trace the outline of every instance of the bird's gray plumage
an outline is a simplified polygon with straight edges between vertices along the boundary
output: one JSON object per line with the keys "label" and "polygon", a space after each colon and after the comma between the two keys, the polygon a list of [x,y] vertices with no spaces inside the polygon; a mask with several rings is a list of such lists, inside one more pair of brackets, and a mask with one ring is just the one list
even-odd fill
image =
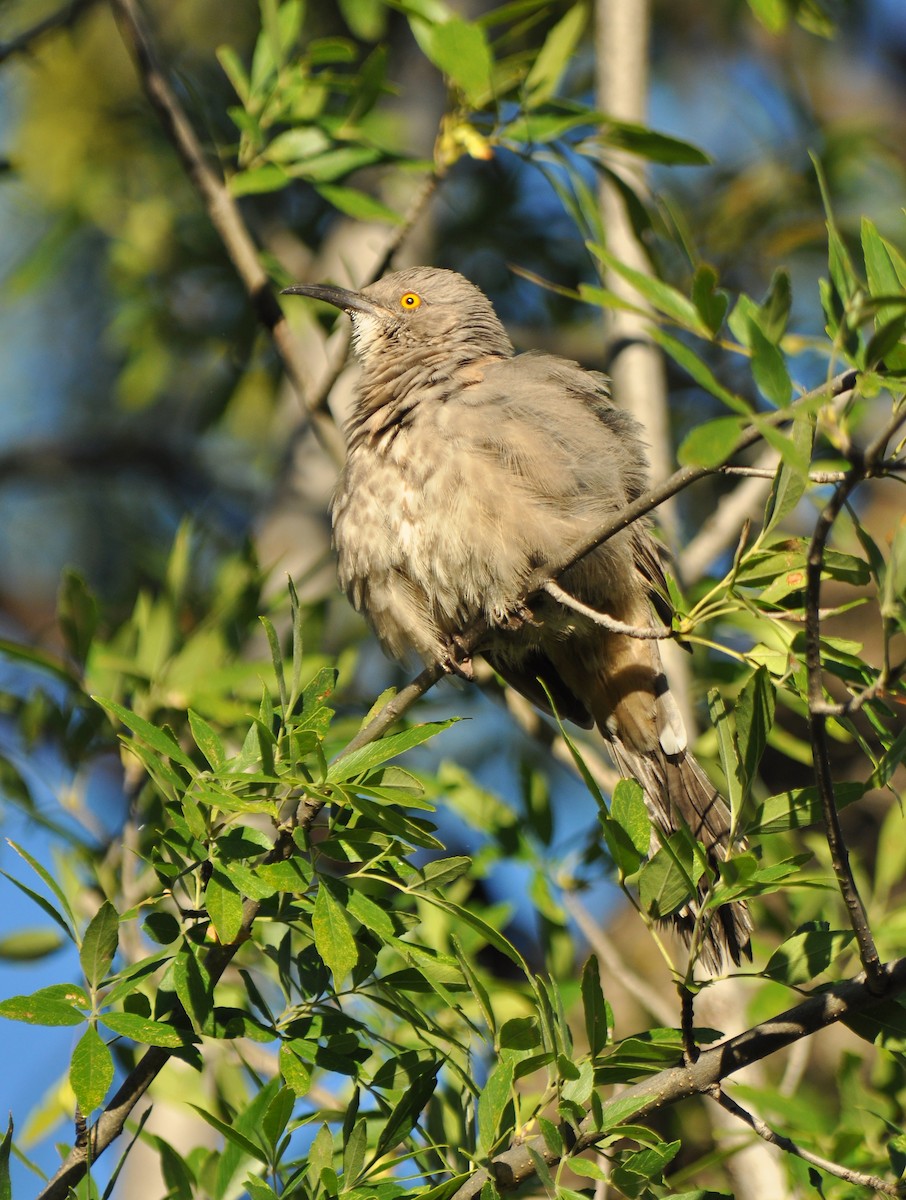
{"label": "bird's gray plumage", "polygon": [[[560,714],[586,726],[597,723],[622,771],[640,781],[658,827],[668,834],[685,823],[717,861],[726,853],[729,828],[728,808],[687,750],[681,715],[669,691],[655,642],[612,633],[545,596],[532,602],[531,619],[513,626],[511,610],[532,570],[559,555],[641,494],[647,483],[647,463],[638,423],[611,403],[606,377],[554,356],[532,352],[518,355],[484,293],[454,272],[416,267],[390,275],[357,293],[322,286],[288,289],[324,300],[350,313],[362,373],[356,405],[347,426],[348,457],[331,506],[340,584],[391,654],[401,658],[414,649],[426,663],[450,662],[455,638],[481,617],[491,626],[481,651],[504,679],[544,709],[546,686]],[[667,599],[660,554],[646,522],[637,520],[562,573],[560,585],[582,602],[634,627],[650,625],[652,604],[663,612]],[[736,961],[748,950],[749,918],[743,905],[722,908],[710,931],[705,953],[716,966],[724,949]]]}

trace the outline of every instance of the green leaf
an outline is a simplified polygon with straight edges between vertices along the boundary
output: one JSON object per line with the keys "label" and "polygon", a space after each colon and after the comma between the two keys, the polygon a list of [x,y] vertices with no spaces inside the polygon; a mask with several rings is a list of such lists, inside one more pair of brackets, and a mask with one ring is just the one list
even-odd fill
{"label": "green leaf", "polygon": [[768,339],[775,344],[779,342],[786,329],[792,304],[792,290],[789,272],[783,268],[778,268],[773,275],[767,295],[759,307],[757,319],[750,321],[750,328],[755,322]]}
{"label": "green leaf", "polygon": [[387,10],[383,0],[339,0],[339,8],[344,20],[355,37],[364,42],[376,42],[383,36],[386,25]]}
{"label": "green leaf", "polygon": [[296,1097],[291,1087],[283,1087],[268,1105],[261,1119],[261,1130],[270,1148],[275,1151],[281,1138],[285,1131],[293,1111]]}
{"label": "green leaf", "polygon": [[198,773],[191,759],[179,745],[168,731],[159,729],[144,718],[115,702],[96,696],[92,696],[95,702],[119,719],[123,724],[162,756],[180,764],[188,770],[193,777]]}
{"label": "green leaf", "polygon": [[200,1034],[213,1008],[213,991],[208,973],[191,949],[187,945],[178,954],[172,965],[172,977],[174,989],[194,1028],[196,1033]]}
{"label": "green leaf", "polygon": [[14,1130],[12,1115],[10,1113],[7,1130],[0,1145],[0,1200],[12,1200],[12,1195],[9,1166],[10,1156],[12,1145],[12,1138]]}
{"label": "green leaf", "polygon": [[224,72],[237,95],[244,105],[248,104],[250,93],[250,85],[249,78],[241,59],[234,49],[226,45],[216,48],[216,56]]}
{"label": "green leaf", "polygon": [[[764,532],[768,533],[796,508],[805,491],[808,481],[808,474],[784,459],[775,478],[766,509]],[[791,438],[801,459],[809,463],[811,457],[814,434],[814,426],[810,417],[799,417],[793,423],[791,429]]]}
{"label": "green leaf", "polygon": [[635,780],[621,779],[613,790],[610,808],[610,817],[622,828],[637,851],[641,854],[647,854],[651,837],[651,822],[645,802],[643,789]]}
{"label": "green leaf", "polygon": [[692,286],[692,300],[704,323],[712,334],[716,336],[724,322],[729,304],[727,293],[716,289],[717,273],[713,267],[703,263],[696,270]]}
{"label": "green leaf", "polygon": [[409,1133],[433,1095],[437,1085],[438,1066],[433,1065],[412,1080],[407,1090],[395,1106],[379,1134],[374,1154],[375,1159],[397,1144],[399,1140]]}
{"label": "green leaf", "polygon": [[901,996],[874,1004],[866,1012],[852,1014],[843,1018],[843,1023],[860,1037],[901,1057],[906,1051],[906,1007]]}
{"label": "green leaf", "polygon": [[651,327],[647,334],[687,372],[694,381],[725,404],[731,410],[747,417],[751,415],[750,406],[743,398],[730,391],[719,382],[711,370],[691,348],[681,341],[656,327]]}
{"label": "green leaf", "polygon": [[81,1112],[86,1117],[101,1105],[113,1080],[114,1066],[110,1051],[92,1022],[82,1036],[74,1049],[70,1065],[69,1080]]}
{"label": "green leaf", "polygon": [[711,467],[719,466],[732,456],[742,428],[742,423],[738,417],[720,417],[694,427],[686,436],[678,449],[677,456],[680,465]]}
{"label": "green leaf", "polygon": [[355,1122],[343,1147],[343,1164],[344,1184],[347,1189],[360,1178],[364,1167],[368,1141],[368,1123],[366,1117],[361,1117]]}
{"label": "green leaf", "polygon": [[231,944],[238,936],[242,927],[243,917],[243,899],[225,870],[215,865],[205,889],[205,907],[210,917],[221,943],[225,945]]}
{"label": "green leaf", "polygon": [[752,351],[751,368],[756,385],[763,396],[776,407],[781,408],[787,407],[792,399],[793,387],[783,354],[777,345],[767,338],[759,326],[753,324],[750,333],[750,344]]}
{"label": "green leaf", "polygon": [[87,660],[99,619],[99,611],[97,601],[82,577],[72,569],[66,568],[63,573],[57,603],[57,619],[68,649],[77,662],[84,664]]}
{"label": "green leaf", "polygon": [[554,95],[588,22],[589,10],[587,3],[577,2],[570,7],[565,14],[551,29],[535,59],[525,81],[525,106],[533,109]]}
{"label": "green leaf", "polygon": [[586,1033],[588,1040],[590,1054],[594,1057],[606,1048],[610,1041],[611,1018],[601,985],[599,964],[596,956],[591,955],[586,962],[581,976],[581,989]]}
{"label": "green leaf", "polygon": [[722,697],[716,688],[708,693],[708,704],[710,720],[717,734],[719,755],[727,786],[727,798],[730,803],[732,828],[736,828],[742,810],[744,795],[744,778],[740,760],[741,756],[730,718]]}
{"label": "green leaf", "polygon": [[236,198],[246,195],[269,193],[280,190],[292,182],[292,178],[284,168],[275,164],[266,164],[252,169],[235,173],[228,180],[229,191]]}
{"label": "green leaf", "polygon": [[[75,940],[73,931],[76,925],[74,914],[65,893],[59,884],[47,870],[26,850],[11,839],[7,839],[8,844],[39,876],[48,888],[54,893],[70,925],[53,908],[49,908],[50,912],[67,933],[71,940]],[[16,882],[12,877],[7,875],[12,882]],[[29,891],[30,896],[36,895]]]}
{"label": "green leaf", "polygon": [[639,875],[639,892],[642,905],[646,912],[655,919],[666,917],[680,908],[694,895],[696,883],[703,869],[695,854],[694,845],[689,834],[683,831],[672,835],[647,864],[643,866]]}
{"label": "green leaf", "polygon": [[359,951],[345,911],[322,877],[319,885],[312,916],[312,929],[316,948],[322,960],[332,973],[335,986],[338,990],[358,962]]}
{"label": "green leaf", "polygon": [[766,668],[760,665],[743,687],[738,697],[735,709],[735,724],[746,795],[751,791],[774,719],[775,703],[775,692]]}
{"label": "green leaf", "polygon": [[73,1005],[81,1004],[84,997],[86,1008],[89,1004],[81,989],[72,988],[74,1003],[70,1003],[56,995],[47,993],[52,989],[43,989],[30,995],[17,995],[0,1002],[0,1017],[35,1025],[52,1026],[72,1026],[80,1024],[86,1020],[86,1014]]}
{"label": "green leaf", "polygon": [[357,220],[364,221],[379,221],[398,225],[402,219],[399,214],[376,199],[357,189],[336,184],[317,184],[316,189],[321,196],[341,212]]}
{"label": "green leaf", "polygon": [[503,1116],[512,1099],[515,1066],[512,1058],[504,1058],[496,1063],[479,1095],[478,1110],[478,1143],[480,1155],[490,1153],[502,1131],[501,1126]]}
{"label": "green leaf", "polygon": [[[748,832],[761,835],[786,832],[791,829],[806,828],[822,821],[823,813],[817,789],[813,784],[771,796],[761,803]],[[841,809],[862,798],[870,785],[856,782],[841,782],[835,786],[836,808]]]}
{"label": "green leaf", "polygon": [[592,244],[589,248],[609,269],[614,271],[632,285],[654,308],[684,328],[698,334],[708,336],[708,332],[694,304],[675,288],[620,261],[603,246]]}
{"label": "green leaf", "polygon": [[855,935],[851,930],[830,930],[826,926],[817,928],[817,924],[799,930],[784,941],[772,954],[763,972],[766,977],[788,985],[797,985],[807,982],[823,972],[853,942]]}
{"label": "green leaf", "polygon": [[5,871],[0,871],[0,875],[8,879],[11,883],[36,904],[57,923],[70,941],[76,942],[75,934],[59,911],[44,897]]}
{"label": "green leaf", "polygon": [[419,724],[400,733],[389,735],[350,753],[339,756],[330,764],[326,781],[332,783],[344,782],[370,771],[379,765],[427,741],[455,723],[455,718],[444,721]]}
{"label": "green leaf", "polygon": [[114,1032],[138,1043],[165,1048],[178,1048],[190,1045],[198,1040],[191,1030],[180,1028],[150,1019],[131,1012],[104,1012],[99,1018],[102,1023]]}
{"label": "green leaf", "polygon": [[434,24],[418,40],[426,55],[463,94],[469,104],[479,107],[492,87],[493,60],[484,30],[480,26],[457,17],[452,17],[445,22]]}
{"label": "green leaf", "polygon": [[286,1082],[292,1089],[296,1096],[301,1097],[307,1094],[311,1085],[311,1069],[292,1049],[289,1044],[285,1043],[280,1045],[279,1058],[280,1072]]}
{"label": "green leaf", "polygon": [[189,723],[194,740],[211,767],[215,771],[223,769],[225,761],[225,752],[222,740],[210,724],[190,708],[188,714]]}
{"label": "green leaf", "polygon": [[87,980],[92,989],[97,988],[104,980],[110,967],[118,945],[119,923],[119,913],[110,901],[105,900],[90,922],[86,930],[80,951],[80,961]]}
{"label": "green leaf", "polygon": [[616,121],[608,116],[599,117],[605,127],[599,139],[609,145],[652,161],[668,165],[702,166],[710,164],[711,158],[698,147],[688,142],[632,122]]}
{"label": "green leaf", "polygon": [[457,856],[446,859],[434,860],[415,870],[406,880],[406,885],[409,891],[434,890],[448,886],[468,872],[473,864],[471,858],[464,856]]}
{"label": "green leaf", "polygon": [[61,948],[65,943],[55,930],[44,928],[23,928],[0,938],[0,959],[9,962],[22,962],[35,961],[49,956]]}
{"label": "green leaf", "polygon": [[267,1158],[263,1150],[232,1124],[222,1121],[196,1104],[191,1104],[191,1106],[206,1123],[219,1132],[228,1142],[242,1153],[267,1166]]}

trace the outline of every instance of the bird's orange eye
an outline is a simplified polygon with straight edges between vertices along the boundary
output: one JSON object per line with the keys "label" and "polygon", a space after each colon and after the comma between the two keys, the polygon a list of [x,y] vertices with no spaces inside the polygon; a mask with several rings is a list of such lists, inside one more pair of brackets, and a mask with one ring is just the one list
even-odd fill
{"label": "bird's orange eye", "polygon": [[421,298],[418,294],[409,292],[403,295],[400,300],[400,305],[405,309],[413,310],[419,307],[422,302]]}

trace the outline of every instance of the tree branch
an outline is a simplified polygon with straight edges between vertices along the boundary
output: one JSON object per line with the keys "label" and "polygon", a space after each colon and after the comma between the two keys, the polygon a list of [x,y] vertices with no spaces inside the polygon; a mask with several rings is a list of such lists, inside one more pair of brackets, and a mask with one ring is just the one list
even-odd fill
{"label": "tree branch", "polygon": [[821,655],[820,590],[826,544],[834,524],[850,495],[861,482],[870,477],[883,456],[889,439],[906,421],[906,409],[893,414],[885,428],[848,471],[819,516],[807,556],[805,600],[805,634],[810,738],[813,750],[816,783],[824,817],[825,833],[839,889],[844,900],[857,941],[862,964],[871,987],[881,993],[886,985],[886,978],[850,864],[848,851],[839,820],[829,750]]}
{"label": "tree branch", "polygon": [[542,588],[546,593],[563,605],[587,617],[607,631],[644,640],[664,640],[677,637],[676,631],[665,626],[649,626],[645,627],[633,626],[615,619],[604,613],[585,604],[574,597],[553,580],[548,580]]}
{"label": "tree branch", "polygon": [[[701,1051],[698,1060],[662,1070],[623,1090],[610,1104],[604,1104],[604,1128],[596,1129],[590,1114],[579,1126],[578,1138],[574,1129],[564,1125],[560,1131],[573,1156],[592,1148],[602,1135],[625,1122],[637,1123],[663,1109],[695,1095],[706,1094],[729,1075],[843,1019],[869,1010],[881,1000],[864,974],[816,993],[800,1004],[716,1046]],[[550,1149],[542,1136],[527,1139],[494,1158],[487,1168],[478,1169],[457,1191],[450,1200],[476,1200],[485,1184],[492,1178],[498,1190],[512,1190],[535,1175],[537,1158],[552,1166],[564,1157]],[[883,968],[886,986],[884,999],[906,992],[906,958],[901,958]]]}
{"label": "tree branch", "polygon": [[833,1162],[801,1147],[791,1139],[774,1131],[759,1117],[749,1112],[716,1086],[707,1093],[728,1112],[740,1119],[767,1143],[795,1156],[825,1172],[855,1185],[871,1189],[886,1195],[897,1196],[902,1195],[903,1190],[900,1185],[887,1182],[879,1177],[865,1174]]}
{"label": "tree branch", "polygon": [[[235,200],[219,173],[213,169],[184,110],[164,75],[136,0],[110,0],[123,38],[133,57],[146,95],[167,136],[179,154],[189,178],[200,198],[248,294],[259,320],[270,332],[285,369],[300,397],[306,397],[306,381],[309,369],[273,291],[267,274],[260,262],[258,251]],[[307,408],[315,435],[334,460],[340,464],[344,456],[342,438],[332,418],[322,409]]]}
{"label": "tree branch", "polygon": [[4,43],[0,43],[0,63],[17,54],[30,51],[33,44],[49,33],[73,25],[80,15],[94,4],[97,0],[71,0],[59,9],[34,25]]}

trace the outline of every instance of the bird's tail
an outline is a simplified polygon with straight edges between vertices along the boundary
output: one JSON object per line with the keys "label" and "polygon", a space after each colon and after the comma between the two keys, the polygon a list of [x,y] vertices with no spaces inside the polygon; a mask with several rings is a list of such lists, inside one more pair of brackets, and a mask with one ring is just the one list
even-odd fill
{"label": "bird's tail", "polygon": [[[660,832],[665,838],[684,827],[702,844],[714,872],[727,855],[730,836],[730,813],[724,800],[691,754],[684,749],[669,755],[660,747],[641,753],[629,746],[613,733],[603,729],[618,768],[627,776],[635,779],[643,786],[647,804]],[[733,902],[714,911],[701,942],[703,961],[711,968],[719,972],[727,956],[738,966],[743,956],[751,960],[750,935],[752,926],[747,907],[743,902]],[[700,917],[698,902],[691,902],[671,918],[686,940],[691,940]]]}
{"label": "bird's tail", "polygon": [[[640,782],[661,842],[684,827],[703,845],[715,876],[730,847],[730,815],[727,805],[688,750],[682,716],[665,678],[659,654],[653,642],[598,630],[578,650],[568,643],[549,643],[545,648],[562,692],[579,699],[579,711],[587,710],[611,748],[615,762],[623,774]],[[702,934],[701,947],[704,962],[719,971],[728,956],[737,966],[742,956],[751,957],[749,946],[751,923],[745,903],[735,902],[702,914],[700,904],[705,889],[700,887],[699,896],[670,918],[690,942],[697,927]],[[646,611],[630,612],[619,615],[640,626],[648,619]]]}

